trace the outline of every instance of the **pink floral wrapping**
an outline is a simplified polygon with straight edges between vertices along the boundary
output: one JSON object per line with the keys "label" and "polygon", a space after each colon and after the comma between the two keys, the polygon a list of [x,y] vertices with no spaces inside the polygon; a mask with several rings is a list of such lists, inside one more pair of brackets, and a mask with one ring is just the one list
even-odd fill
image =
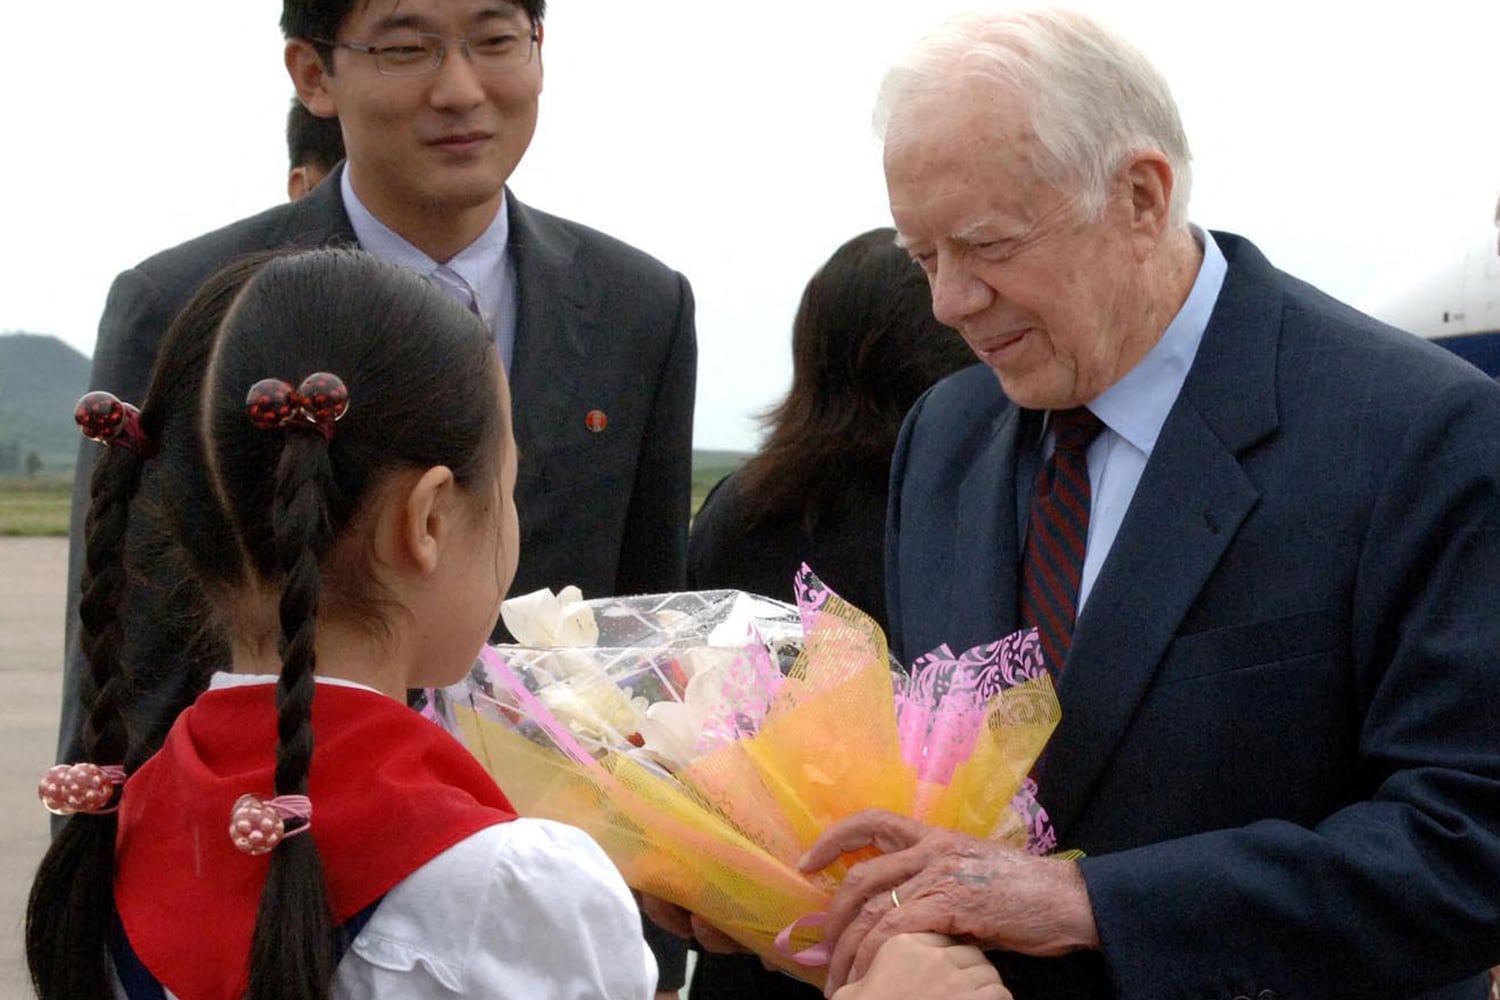
{"label": "pink floral wrapping", "polygon": [[[1021,633],[957,655],[943,647],[919,659],[908,674],[891,662],[879,626],[832,593],[805,566],[797,581],[797,607],[728,590],[576,602],[563,607],[569,634],[598,637],[593,647],[489,647],[465,683],[429,694],[424,711],[453,728],[490,771],[520,813],[571,822],[594,836],[633,886],[701,914],[769,961],[816,982],[822,974],[791,958],[816,948],[816,913],[825,907],[844,871],[839,865],[813,878],[800,874],[795,861],[831,822],[866,808],[886,808],[976,836],[998,838],[1040,853],[1056,845],[1027,773],[1060,716],[1034,633]],[[778,931],[791,939],[777,948]]]}

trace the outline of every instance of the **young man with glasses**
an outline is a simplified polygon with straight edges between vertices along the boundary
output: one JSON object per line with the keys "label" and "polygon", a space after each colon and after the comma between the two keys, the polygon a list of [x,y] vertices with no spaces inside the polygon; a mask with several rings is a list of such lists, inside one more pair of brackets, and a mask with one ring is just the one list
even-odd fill
{"label": "young man with glasses", "polygon": [[[219,267],[242,254],[289,246],[349,244],[431,276],[490,325],[510,376],[520,468],[516,495],[523,531],[515,593],[576,583],[588,596],[669,591],[684,587],[696,357],[692,294],[684,277],[618,240],[522,205],[505,187],[535,132],[543,76],[543,0],[283,0],[285,63],[301,101],[314,115],[339,117],[348,157],[326,182],[297,202],[280,206],[158,254],[116,278],[100,326],[90,386],[135,401],[143,394],[162,334],[198,285]],[[133,709],[155,743],[219,653],[186,629],[152,650],[126,650],[126,663],[197,665],[198,669],[163,670]],[[83,449],[79,462],[71,544],[70,602],[60,753],[74,760],[84,668],[76,637],[76,597],[83,556],[81,536],[95,449]],[[193,598],[161,575],[130,592],[128,613],[168,616],[190,607]]]}

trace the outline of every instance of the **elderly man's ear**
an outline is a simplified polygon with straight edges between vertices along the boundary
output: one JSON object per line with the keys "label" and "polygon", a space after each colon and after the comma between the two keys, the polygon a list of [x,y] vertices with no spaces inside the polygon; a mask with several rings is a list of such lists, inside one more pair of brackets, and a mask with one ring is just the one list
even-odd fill
{"label": "elderly man's ear", "polygon": [[1175,180],[1171,163],[1160,153],[1153,150],[1134,154],[1122,169],[1122,183],[1128,186],[1131,208],[1131,226],[1138,258],[1143,259],[1151,253],[1161,241],[1169,229],[1172,195]]}

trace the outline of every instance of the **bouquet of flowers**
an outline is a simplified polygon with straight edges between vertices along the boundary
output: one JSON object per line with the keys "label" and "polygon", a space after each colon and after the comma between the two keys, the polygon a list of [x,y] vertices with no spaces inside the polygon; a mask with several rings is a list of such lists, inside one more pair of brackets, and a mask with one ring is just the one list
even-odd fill
{"label": "bouquet of flowers", "polygon": [[884,808],[933,824],[1043,852],[1056,846],[1027,774],[1060,716],[1034,631],[1022,632],[956,656],[942,647],[902,671],[890,660],[884,637],[872,619],[835,596],[803,566],[795,607],[732,590],[584,601],[573,587],[555,596],[545,591],[505,603],[504,620],[522,644],[487,647],[465,682],[435,693],[428,706],[482,761],[521,814],[565,821],[592,834],[634,888],[694,911],[772,963],[816,983],[821,977],[816,926],[845,871],[841,864],[809,877],[795,863],[829,823],[865,808]]}

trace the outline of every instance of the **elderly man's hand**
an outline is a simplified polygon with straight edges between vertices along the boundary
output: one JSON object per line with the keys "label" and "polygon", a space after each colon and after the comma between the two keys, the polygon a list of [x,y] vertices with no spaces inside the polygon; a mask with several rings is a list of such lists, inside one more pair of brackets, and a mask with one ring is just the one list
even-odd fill
{"label": "elderly man's hand", "polygon": [[890,939],[881,947],[865,977],[838,990],[832,1000],[1012,1000],[1012,995],[1002,985],[998,974],[976,947],[957,944],[949,938],[939,934],[901,934]]}
{"label": "elderly man's hand", "polygon": [[874,845],[883,856],[853,865],[830,906],[824,940],[835,942],[827,985],[830,995],[846,982],[864,975],[884,941],[899,933],[930,931],[1035,956],[1053,956],[1080,949],[1098,947],[1098,933],[1082,875],[1074,862],[1033,856],[995,843],[927,826],[911,818],[871,809],[830,825],[799,864],[807,872],[821,870],[844,853]]}

